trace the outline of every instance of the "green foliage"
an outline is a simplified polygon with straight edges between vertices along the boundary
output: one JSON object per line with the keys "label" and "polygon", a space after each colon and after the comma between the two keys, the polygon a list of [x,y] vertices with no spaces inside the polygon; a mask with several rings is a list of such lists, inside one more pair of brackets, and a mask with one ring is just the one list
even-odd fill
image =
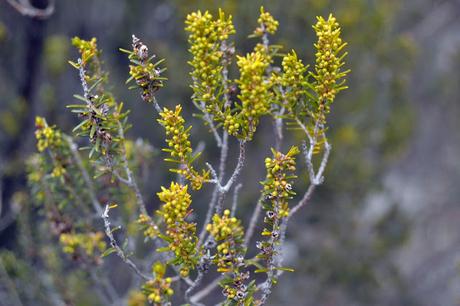
{"label": "green foliage", "polygon": [[[277,147],[282,145],[285,119],[304,133],[310,147],[304,151],[311,184],[303,198],[321,182],[330,149],[326,135],[326,116],[337,93],[342,90],[347,71],[342,70],[344,54],[338,23],[332,15],[326,20],[320,17],[314,28],[318,37],[315,72],[309,71],[294,51],[282,55],[282,46],[270,45],[268,36],[277,32],[279,22],[261,7],[258,26],[251,36],[260,40],[249,54],[237,55],[230,38],[235,32],[231,16],[220,11],[216,19],[208,12],[196,12],[187,16],[186,22],[191,54],[193,101],[205,123],[213,133],[221,150],[221,159],[218,172],[208,163],[209,171],[195,169],[194,162],[200,154],[192,151],[190,132],[182,115],[182,106],[178,105],[173,109],[159,106],[155,93],[164,86],[163,68],[159,68],[160,61],[154,62],[155,55],[149,55],[147,46],[133,35],[132,50],[121,49],[128,57],[130,62],[128,83],[134,81],[143,101],[153,104],[158,116],[157,121],[165,130],[167,161],[178,165],[170,171],[177,173],[177,180],[157,193],[161,206],[151,215],[138,182],[138,171],[144,157],[140,146],[135,148],[133,142],[125,136],[129,128],[128,113],[107,88],[108,75],[104,70],[96,39],[87,41],[76,37],[72,41],[81,57],[71,64],[79,73],[83,94],[74,96],[83,103],[67,106],[80,119],[72,137],[47,124],[44,118],[37,118],[36,125],[37,146],[39,153],[30,160],[29,182],[36,198],[49,219],[65,253],[92,268],[101,265],[104,257],[114,253],[143,280],[142,298],[137,291],[131,291],[129,305],[153,304],[162,306],[171,302],[174,282],[183,281],[189,286],[184,297],[187,303],[195,303],[192,293],[201,283],[210,266],[215,266],[225,299],[223,305],[263,305],[282,272],[291,270],[282,267],[281,254],[288,219],[305,203],[302,198],[291,212],[289,204],[296,194],[292,191],[297,168],[295,157],[301,152],[295,145],[285,154],[273,149],[273,157],[265,159],[267,174],[262,184],[261,199],[246,232],[241,221],[235,217],[238,187],[234,188],[235,195],[232,210],[224,208],[226,195],[238,179],[244,166],[246,147],[255,137],[263,116],[272,120],[278,132]],[[206,219],[200,234],[194,219],[190,189],[199,190],[214,185]],[[156,260],[150,272],[144,273],[136,263],[133,243],[141,238]],[[259,206],[265,211],[263,237],[256,245],[259,250],[256,258],[246,259],[246,252],[257,221]],[[239,140],[240,150],[236,166],[227,182],[223,183],[229,147],[229,134]],[[323,152],[321,165],[316,173],[313,165],[312,154]],[[116,216],[108,216],[114,202],[125,208]],[[266,274],[266,280],[258,285],[253,270]],[[231,64],[235,58],[238,77],[231,78]],[[104,226],[92,222],[94,214],[103,218]],[[84,149],[90,150],[88,156],[79,154]],[[125,237],[122,246],[117,242],[120,237]],[[77,139],[86,145],[76,145]],[[281,67],[276,66],[281,56]],[[108,242],[103,241],[103,230]]]}

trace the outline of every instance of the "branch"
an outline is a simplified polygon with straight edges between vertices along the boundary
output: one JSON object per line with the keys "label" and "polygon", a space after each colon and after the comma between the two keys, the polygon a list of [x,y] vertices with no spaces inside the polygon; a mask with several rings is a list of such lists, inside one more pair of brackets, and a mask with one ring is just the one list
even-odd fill
{"label": "branch", "polygon": [[64,138],[66,141],[73,157],[76,162],[77,166],[78,167],[87,187],[88,192],[94,209],[98,215],[104,214],[100,203],[97,199],[95,191],[89,175],[85,167],[84,166],[79,154],[77,151],[77,147],[70,137],[64,135]]}
{"label": "branch", "polygon": [[245,235],[244,242],[244,247],[247,247],[254,233],[257,222],[258,219],[262,208],[263,195],[261,195],[257,202],[256,206],[252,215],[250,221],[248,228]]}
{"label": "branch", "polygon": [[[129,183],[135,194],[137,202],[139,206],[141,213],[145,215],[146,216],[148,216],[148,214],[145,203],[143,199],[142,195],[138,186],[135,178],[129,166],[124,145],[123,147],[123,152],[121,155],[124,171],[126,172],[127,180]],[[121,122],[118,122],[119,126],[118,132],[120,140],[121,139],[125,139],[124,134],[123,126],[122,126]]]}
{"label": "branch", "polygon": [[222,139],[219,134],[213,120],[213,115],[211,115],[206,109],[205,104],[202,100],[199,105],[196,101],[194,104],[198,110],[199,110],[203,113],[203,117],[210,129],[213,134],[216,141],[218,147],[221,148],[223,144]]}
{"label": "branch", "polygon": [[208,162],[207,165],[210,170],[212,177],[213,175],[213,179],[209,182],[214,183],[218,186],[219,195],[216,206],[216,214],[220,214],[222,209],[224,198],[225,200],[225,194],[229,191],[233,184],[238,178],[244,165],[245,159],[246,142],[244,140],[240,140],[240,150],[237,164],[232,175],[224,186],[221,184],[221,180],[217,177],[216,172]]}
{"label": "branch", "polygon": [[191,301],[196,303],[211,293],[214,289],[218,287],[219,283],[224,277],[223,275],[222,275],[215,279],[211,282],[205,287],[201,290],[195,294],[190,298]]}
{"label": "branch", "polygon": [[194,301],[190,298],[190,294],[200,285],[204,275],[203,272],[200,271],[197,277],[190,287],[186,290],[185,294],[185,298],[187,302],[188,302],[192,305],[203,305]]}
{"label": "branch", "polygon": [[29,0],[25,1],[21,1],[21,3],[18,2],[14,0],[6,0],[9,4],[21,14],[25,16],[42,19],[46,19],[50,17],[54,12],[55,8],[55,0],[48,0],[48,6],[45,8],[37,8],[32,5]]}
{"label": "branch", "polygon": [[327,164],[331,149],[331,145],[325,139],[324,147],[325,149],[320,166],[317,173],[313,175],[313,179],[312,179],[309,187],[303,197],[296,206],[292,208],[289,214],[288,219],[304,206],[307,204],[317,186],[321,185],[324,181],[323,173]]}
{"label": "branch", "polygon": [[109,219],[109,209],[110,209],[109,205],[106,205],[104,213],[101,216],[104,221],[105,232],[110,241],[112,248],[114,248],[118,256],[138,275],[145,280],[150,280],[151,278],[143,274],[138,268],[132,260],[131,261],[118,244],[113,235],[113,232],[110,226],[111,226]]}
{"label": "branch", "polygon": [[[210,221],[214,213],[216,204],[217,204],[219,192],[219,187],[217,183],[213,192],[203,226],[200,233],[199,238],[198,247],[202,244],[205,238],[207,233],[206,228],[207,225]],[[226,164],[227,159],[228,155],[228,134],[225,130],[223,133],[221,151],[220,155],[219,170],[219,181],[222,180],[225,174]],[[212,168],[213,174],[213,178],[218,176]]]}
{"label": "branch", "polygon": [[235,215],[236,210],[238,202],[238,199],[239,191],[242,187],[243,186],[241,183],[237,185],[234,190],[233,197],[231,212],[231,217],[234,217]]}
{"label": "branch", "polygon": [[208,182],[213,183],[217,185],[220,193],[222,194],[228,192],[229,190],[237,179],[244,165],[245,157],[245,143],[247,143],[243,140],[241,141],[240,142],[240,149],[238,161],[233,173],[225,185],[222,185],[221,180],[217,175],[217,174],[213,167],[208,163],[206,163],[206,164],[210,171],[213,178],[213,179]]}
{"label": "branch", "polygon": [[[104,303],[105,303],[109,305],[119,305],[122,303],[116,302],[120,300],[118,294],[115,290],[113,286],[108,280],[106,277],[101,277],[97,274],[95,270],[90,267],[87,267],[86,269],[90,276],[95,286],[99,295],[104,301]],[[112,301],[112,303],[109,302]]]}

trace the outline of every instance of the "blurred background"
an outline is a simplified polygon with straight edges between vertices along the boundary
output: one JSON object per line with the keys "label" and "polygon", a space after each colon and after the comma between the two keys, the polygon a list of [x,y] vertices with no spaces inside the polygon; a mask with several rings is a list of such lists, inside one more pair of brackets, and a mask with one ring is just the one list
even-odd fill
{"label": "blurred background", "polygon": [[[163,146],[162,134],[154,121],[154,114],[140,101],[137,91],[129,91],[124,83],[128,73],[128,61],[118,48],[129,48],[133,32],[160,58],[166,58],[168,82],[158,97],[161,105],[184,104],[186,116],[194,127],[192,139],[207,141],[203,158],[215,161],[218,154],[210,134],[199,120],[192,116],[191,96],[186,35],[183,29],[185,14],[198,9],[216,12],[219,7],[233,15],[237,33],[235,38],[238,54],[251,50],[256,41],[246,38],[254,29],[261,4],[281,22],[273,41],[285,45],[285,50],[295,49],[304,62],[312,64],[315,16],[333,13],[341,24],[344,40],[348,42],[347,68],[351,69],[348,84],[350,89],[340,94],[332,108],[329,133],[333,148],[326,174],[326,182],[317,191],[310,205],[291,221],[285,253],[285,263],[296,272],[283,274],[273,293],[269,305],[460,305],[460,67],[460,0],[302,0],[260,1],[172,0],[168,1],[114,0],[58,0],[49,18],[40,19],[23,16],[6,1],[0,1],[0,177],[1,181],[0,240],[0,305],[52,305],[54,289],[46,284],[51,267],[39,255],[43,246],[35,242],[34,227],[39,220],[26,186],[25,161],[35,149],[33,118],[39,114],[69,133],[77,120],[64,106],[74,102],[72,95],[81,92],[78,76],[67,61],[78,57],[69,40],[76,35],[86,39],[97,36],[115,95],[132,109],[130,119],[134,126],[129,136],[147,140],[157,149]],[[255,204],[258,188],[264,169],[259,157],[268,155],[272,133],[271,124],[262,122],[258,138],[250,145],[248,166],[242,176],[246,179],[241,194],[241,217],[248,216]],[[100,305],[85,285],[85,277],[63,259],[67,274],[61,286],[68,286],[71,305]],[[151,168],[153,178],[142,192],[152,201],[161,184],[165,184],[166,176],[154,173],[166,170],[157,156]],[[32,0],[37,9],[48,6],[47,0]],[[45,276],[32,282],[33,273]],[[195,207],[199,214],[206,208]],[[123,292],[123,282],[116,285]]]}

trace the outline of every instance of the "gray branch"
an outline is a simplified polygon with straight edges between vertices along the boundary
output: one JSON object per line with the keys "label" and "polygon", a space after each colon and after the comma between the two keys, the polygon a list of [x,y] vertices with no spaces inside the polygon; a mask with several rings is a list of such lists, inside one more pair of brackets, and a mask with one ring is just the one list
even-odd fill
{"label": "gray branch", "polygon": [[109,205],[106,205],[105,209],[101,217],[104,221],[105,232],[110,241],[110,244],[114,249],[119,257],[138,275],[145,280],[150,280],[151,278],[142,273],[136,265],[124,252],[118,244],[113,235],[113,232],[111,228],[111,224],[109,218],[109,209],[110,209]]}

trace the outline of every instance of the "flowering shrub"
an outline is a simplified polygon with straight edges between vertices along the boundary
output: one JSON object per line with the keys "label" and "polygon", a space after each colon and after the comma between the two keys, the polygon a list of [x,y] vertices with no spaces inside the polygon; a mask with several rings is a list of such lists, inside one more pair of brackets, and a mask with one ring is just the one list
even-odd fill
{"label": "flowering shrub", "polygon": [[[147,144],[128,140],[124,135],[130,127],[128,113],[107,88],[108,75],[104,70],[96,39],[88,41],[76,38],[72,40],[81,57],[72,64],[78,71],[83,93],[74,97],[82,102],[67,106],[80,120],[71,137],[38,116],[36,122],[37,154],[29,160],[29,183],[65,253],[70,254],[72,259],[92,269],[102,265],[104,256],[115,253],[144,283],[126,297],[128,305],[168,305],[182,299],[188,304],[197,305],[217,286],[222,287],[223,305],[264,305],[283,271],[293,271],[282,264],[282,248],[289,219],[308,203],[315,188],[324,181],[323,175],[331,148],[326,137],[326,117],[337,94],[345,88],[344,47],[336,19],[331,15],[326,19],[319,17],[313,28],[317,35],[315,68],[311,72],[294,51],[283,53],[281,46],[270,44],[269,35],[275,34],[279,25],[273,16],[261,8],[258,26],[250,36],[259,41],[249,54],[238,55],[230,36],[236,33],[231,17],[220,10],[216,19],[208,12],[194,12],[186,18],[186,30],[189,34],[191,75],[193,93],[192,100],[221,151],[220,164],[216,170],[209,162],[204,166],[199,152],[194,152],[190,138],[190,129],[182,116],[182,106],[178,105],[171,109],[161,105],[154,94],[165,85],[163,62],[157,61],[143,42],[133,35],[131,49],[121,49],[130,61],[128,83],[141,92],[141,99],[157,113],[157,121],[165,130],[165,161],[176,165],[170,170],[177,174],[177,180],[170,183],[168,188],[157,186],[160,205],[154,212],[147,206],[138,180],[143,163],[153,157]],[[264,116],[273,120],[275,139],[272,156],[265,158],[266,178],[261,183],[260,199],[255,202],[250,221],[236,218],[240,175],[245,163],[246,148],[257,135],[257,128]],[[286,124],[297,129],[305,139],[302,150],[310,185],[294,192],[296,175],[300,175],[297,157],[302,151],[295,145],[284,154],[282,149]],[[204,221],[200,226],[193,211],[194,205],[190,191],[203,189],[213,190]],[[239,141],[239,152],[235,167],[225,181],[230,135]],[[144,236],[143,242],[149,249],[148,268],[139,264],[140,258],[133,253],[138,235]],[[257,242],[251,244],[260,218],[264,225]],[[187,288],[182,296],[174,296],[180,283]],[[233,200],[229,208],[225,197],[233,190]],[[238,70],[238,77],[233,79],[229,72],[232,66]],[[105,299],[114,302],[114,297],[109,294]],[[214,280],[207,276],[218,273]],[[121,237],[125,239],[123,244],[118,243]]]}

